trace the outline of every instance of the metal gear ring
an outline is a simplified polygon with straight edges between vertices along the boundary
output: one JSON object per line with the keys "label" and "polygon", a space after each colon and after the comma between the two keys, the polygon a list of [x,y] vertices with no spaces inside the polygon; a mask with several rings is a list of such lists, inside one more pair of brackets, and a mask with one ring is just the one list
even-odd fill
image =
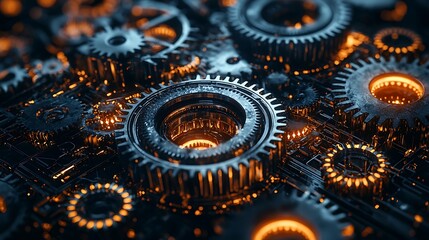
{"label": "metal gear ring", "polygon": [[312,63],[323,64],[324,61],[331,59],[345,39],[346,31],[351,19],[351,11],[348,5],[338,0],[319,0],[311,1],[297,0],[289,1],[261,0],[251,1],[248,0],[236,2],[238,3],[228,11],[228,19],[233,36],[243,53],[248,53],[250,48],[252,53],[249,58],[259,59],[261,63],[275,62],[279,63],[283,67],[287,64],[293,69],[309,68]]}
{"label": "metal gear ring", "polygon": [[[345,69],[339,73],[335,80],[333,93],[337,102],[338,111],[336,112],[337,116],[343,119],[347,124],[353,128],[362,128],[362,130],[373,134],[381,129],[392,130],[397,130],[404,126],[407,132],[420,131],[425,131],[425,126],[429,126],[429,111],[427,107],[429,103],[429,94],[426,89],[429,89],[429,63],[421,64],[417,60],[411,63],[405,58],[399,60],[392,58],[386,61],[384,58],[376,59],[371,58],[366,62],[362,60],[351,64],[351,69]],[[405,134],[403,130],[402,135]]]}
{"label": "metal gear ring", "polygon": [[272,198],[264,201],[255,202],[254,206],[250,207],[242,213],[230,220],[231,224],[227,225],[223,237],[226,239],[250,239],[254,240],[277,239],[306,239],[310,240],[351,239],[354,233],[354,229],[352,225],[348,224],[343,221],[346,215],[338,212],[338,206],[331,203],[329,199],[325,199],[321,202],[310,196],[310,192],[306,192],[301,196],[294,190],[290,196],[286,196],[283,192],[278,194]]}
{"label": "metal gear ring", "polygon": [[82,229],[93,231],[105,230],[125,221],[129,214],[134,209],[132,195],[123,187],[115,183],[108,183],[102,184],[98,183],[96,184],[92,184],[75,192],[69,200],[66,208],[69,221]]}
{"label": "metal gear ring", "polygon": [[383,55],[387,57],[392,54],[409,56],[413,56],[419,53],[424,50],[424,46],[421,37],[416,33],[410,30],[403,28],[395,27],[380,30],[374,37],[374,44]]}
{"label": "metal gear ring", "polygon": [[336,144],[323,158],[321,171],[327,188],[331,188],[340,193],[349,194],[356,194],[363,197],[367,196],[378,195],[382,193],[383,188],[386,184],[388,180],[388,171],[387,167],[389,164],[385,156],[368,145],[362,144],[347,143],[344,145]]}
{"label": "metal gear ring", "polygon": [[281,158],[282,148],[280,135],[284,132],[278,128],[283,126],[280,105],[272,105],[275,99],[252,86],[247,86],[247,82],[239,83],[238,79],[233,80],[228,77],[224,79],[207,77],[199,78],[174,84],[169,86],[161,85],[159,90],[154,90],[132,105],[130,109],[125,109],[126,114],[122,123],[117,124],[123,129],[114,131],[120,152],[124,153],[131,166],[135,180],[153,191],[169,195],[190,196],[196,198],[217,197],[235,193],[242,193],[253,185],[265,179],[275,160]]}

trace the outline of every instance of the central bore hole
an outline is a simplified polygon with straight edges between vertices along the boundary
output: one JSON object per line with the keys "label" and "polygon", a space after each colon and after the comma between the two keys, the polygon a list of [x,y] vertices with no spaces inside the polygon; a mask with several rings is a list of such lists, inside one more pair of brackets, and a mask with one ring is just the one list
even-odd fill
{"label": "central bore hole", "polygon": [[203,98],[185,100],[164,108],[159,112],[164,112],[165,116],[162,116],[162,121],[159,127],[160,134],[181,148],[203,150],[216,147],[234,137],[241,129],[245,121],[245,114],[244,109],[228,101],[221,100],[202,97]]}
{"label": "central bore hole", "polygon": [[316,240],[316,234],[311,228],[304,224],[300,222],[294,220],[288,219],[279,220],[268,223],[262,226],[257,230],[253,236],[252,240]]}
{"label": "central bore hole", "polygon": [[369,89],[372,95],[379,100],[390,104],[394,104],[399,105],[408,104],[416,101],[420,99],[424,95],[425,91],[423,84],[420,81],[409,75],[400,73],[386,73],[376,76],[369,84]]}
{"label": "central bore hole", "polygon": [[268,22],[275,25],[289,27],[293,27],[298,29],[305,25],[308,25],[314,22],[319,16],[319,7],[313,1],[309,0],[294,0],[290,1],[274,1],[268,4],[263,8],[262,13],[262,17]]}
{"label": "central bore hole", "polygon": [[104,219],[113,217],[113,215],[117,214],[121,209],[123,203],[121,198],[119,195],[100,192],[101,193],[95,193],[87,196],[86,198],[82,199],[78,207],[85,218],[92,219]]}
{"label": "central bore hole", "polygon": [[376,165],[378,160],[375,155],[370,154],[372,153],[367,152],[357,149],[347,149],[347,150],[335,158],[334,160],[336,164],[336,168],[344,170],[345,175],[358,176],[365,176],[368,172],[372,171],[376,171]]}
{"label": "central bore hole", "polygon": [[111,37],[108,41],[109,44],[115,46],[117,46],[125,43],[126,42],[126,38],[122,36],[113,36],[115,37]]}
{"label": "central bore hole", "polygon": [[408,36],[396,33],[393,33],[393,34],[383,37],[382,41],[389,46],[394,47],[405,47],[410,46],[413,44],[414,40]]}

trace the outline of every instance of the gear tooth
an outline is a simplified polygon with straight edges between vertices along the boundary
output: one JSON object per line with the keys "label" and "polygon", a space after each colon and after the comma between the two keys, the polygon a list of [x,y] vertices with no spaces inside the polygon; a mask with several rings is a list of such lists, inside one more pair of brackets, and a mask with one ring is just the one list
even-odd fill
{"label": "gear tooth", "polygon": [[337,106],[343,106],[352,104],[354,103],[350,100],[347,100],[339,102],[338,101]]}
{"label": "gear tooth", "polygon": [[368,61],[372,64],[377,64],[377,60],[371,57],[371,58],[368,59]]}
{"label": "gear tooth", "polygon": [[222,78],[218,75],[217,75],[214,80],[220,81],[221,79]]}
{"label": "gear tooth", "polygon": [[348,97],[348,96],[344,94],[342,95],[336,95],[335,94],[334,99],[347,99]]}
{"label": "gear tooth", "polygon": [[355,110],[359,110],[359,107],[355,105],[353,105],[348,108],[344,109],[344,112],[347,113],[351,112]]}
{"label": "gear tooth", "polygon": [[247,86],[249,82],[247,81],[245,81],[241,83],[241,85],[247,87]]}

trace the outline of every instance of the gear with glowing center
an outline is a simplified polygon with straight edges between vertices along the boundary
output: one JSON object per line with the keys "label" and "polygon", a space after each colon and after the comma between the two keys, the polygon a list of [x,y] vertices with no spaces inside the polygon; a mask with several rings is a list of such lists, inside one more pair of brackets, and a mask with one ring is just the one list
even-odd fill
{"label": "gear with glowing center", "polygon": [[410,56],[417,56],[417,54],[424,50],[424,46],[420,36],[414,32],[410,30],[403,28],[393,27],[380,30],[374,37],[374,44],[385,57],[387,57],[392,54]]}
{"label": "gear with glowing center", "polygon": [[363,197],[365,196],[380,195],[388,180],[388,166],[389,164],[385,156],[368,145],[362,144],[347,143],[343,145],[338,144],[331,148],[327,154],[322,158],[322,167],[321,172],[327,188],[331,188],[340,193],[349,194],[356,194]]}
{"label": "gear with glowing center", "polygon": [[346,39],[347,29],[351,20],[351,10],[348,5],[339,0],[315,0],[311,1],[305,0],[278,1],[274,0],[258,0],[254,1],[238,1],[236,5],[230,8],[228,14],[228,21],[235,41],[239,46],[244,55],[263,64],[271,62],[278,64],[283,69],[286,63],[293,69],[307,69],[313,67],[319,67],[332,58]]}
{"label": "gear with glowing center", "polygon": [[425,131],[425,126],[429,126],[429,110],[427,107],[429,103],[429,94],[426,89],[429,89],[429,63],[421,64],[416,60],[411,63],[405,58],[398,60],[392,58],[388,61],[383,58],[378,60],[371,58],[366,62],[362,60],[351,64],[351,69],[347,68],[341,71],[335,79],[336,83],[333,83],[333,91],[337,104],[337,108],[336,115],[352,128],[360,128],[366,132],[374,133],[378,131],[407,129],[400,134],[404,136],[404,132],[418,132]]}
{"label": "gear with glowing center", "polygon": [[276,100],[261,89],[257,89],[255,85],[247,86],[247,82],[239,83],[239,79],[234,79],[206,76],[169,85],[160,85],[160,89],[147,93],[128,109],[123,110],[127,113],[115,134],[119,149],[126,157],[132,169],[135,182],[153,191],[167,195],[176,195],[191,197],[195,199],[208,199],[233,194],[241,194],[257,183],[265,180],[277,159],[281,159],[283,152],[280,135],[284,133],[280,128],[284,126],[282,112],[279,104],[272,104]]}
{"label": "gear with glowing center", "polygon": [[280,239],[306,239],[311,240],[352,239],[354,232],[354,227],[350,224],[344,222],[346,215],[342,213],[338,213],[338,206],[331,204],[329,199],[325,199],[321,202],[311,196],[309,192],[305,192],[300,197],[297,192],[293,191],[289,197],[283,191],[268,199],[261,199],[242,213],[237,214],[235,218],[230,220],[231,224],[226,227],[223,237],[226,239],[246,239],[257,240]]}

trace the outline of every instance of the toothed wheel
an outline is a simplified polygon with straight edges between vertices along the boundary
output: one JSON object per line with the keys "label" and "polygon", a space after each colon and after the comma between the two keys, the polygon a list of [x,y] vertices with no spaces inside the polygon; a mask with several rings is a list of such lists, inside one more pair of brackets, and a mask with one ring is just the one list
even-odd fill
{"label": "toothed wheel", "polygon": [[34,74],[36,75],[38,79],[43,78],[50,79],[48,80],[62,82],[69,72],[69,63],[67,62],[64,63],[60,61],[61,60],[55,58],[51,58],[43,61],[38,60],[33,63],[34,66],[33,69]]}
{"label": "toothed wheel", "polygon": [[388,168],[389,163],[387,159],[382,153],[378,152],[371,146],[363,144],[347,143],[343,145],[338,144],[331,148],[322,159],[322,168],[321,170],[322,176],[325,182],[325,186],[341,194],[347,194],[358,195],[362,197],[370,197],[374,195],[380,195],[388,180]]}
{"label": "toothed wheel", "polygon": [[415,56],[424,50],[424,46],[420,36],[414,32],[410,30],[403,28],[393,27],[380,30],[374,37],[374,43],[375,45],[383,56],[388,57],[389,55],[406,56],[412,57]]}
{"label": "toothed wheel", "polygon": [[353,129],[360,129],[372,136],[375,132],[392,131],[397,131],[401,141],[405,144],[410,144],[410,142],[405,141],[407,134],[412,134],[413,142],[418,143],[424,135],[425,128],[429,123],[428,119],[429,111],[427,107],[429,103],[429,94],[426,89],[429,87],[429,64],[419,64],[418,59],[410,64],[405,58],[400,61],[393,58],[387,61],[383,58],[378,60],[370,58],[368,62],[361,61],[351,64],[352,68],[341,71],[335,79],[336,83],[333,84],[335,97],[338,111],[336,113],[340,120]]}
{"label": "toothed wheel", "polygon": [[29,139],[35,147],[44,148],[51,146],[55,141],[58,134],[78,125],[83,113],[83,107],[80,101],[69,97],[60,96],[55,98],[50,98],[38,100],[33,104],[23,109],[19,121],[27,131]]}
{"label": "toothed wheel", "polygon": [[279,128],[284,125],[279,105],[272,105],[275,99],[252,86],[246,86],[247,82],[240,84],[238,79],[232,80],[228,78],[222,79],[217,76],[214,80],[209,76],[173,84],[169,86],[162,85],[133,104],[124,117],[123,124],[118,124],[121,129],[114,132],[120,151],[125,155],[133,171],[134,180],[143,187],[162,194],[199,199],[218,197],[246,191],[255,184],[266,179],[275,161],[281,158],[282,151],[280,134],[284,133]]}
{"label": "toothed wheel", "polygon": [[30,77],[25,69],[17,66],[14,66],[0,71],[0,96],[9,93],[15,93],[20,90],[20,88],[31,83],[31,81]]}
{"label": "toothed wheel", "polygon": [[261,64],[269,64],[273,67],[285,68],[286,64],[293,69],[306,69],[320,66],[330,60],[339,49],[340,45],[344,42],[351,16],[351,11],[348,5],[339,0],[294,0],[290,1],[262,0],[250,1],[238,1],[238,3],[228,11],[228,21],[235,40],[244,55],[253,61],[257,60]]}
{"label": "toothed wheel", "polygon": [[257,240],[280,239],[305,239],[312,240],[351,239],[354,233],[354,229],[352,225],[344,222],[346,215],[342,213],[338,213],[338,206],[331,203],[329,199],[325,199],[321,202],[313,197],[311,197],[309,191],[300,196],[294,190],[290,196],[286,196],[283,192],[276,195],[269,199],[261,199],[252,206],[237,215],[229,221],[229,225],[225,225],[225,229],[222,239],[248,239]]}
{"label": "toothed wheel", "polygon": [[104,184],[98,183],[96,184],[92,184],[73,193],[68,201],[66,214],[69,221],[81,230],[91,231],[95,232],[100,231],[100,232],[117,227],[119,224],[123,224],[129,216],[130,212],[134,210],[134,204],[132,195],[123,187],[115,183],[106,183]]}
{"label": "toothed wheel", "polygon": [[287,106],[288,111],[292,114],[299,116],[306,117],[317,110],[319,103],[319,95],[316,89],[310,85],[305,83],[301,84],[300,82],[293,82],[288,88],[284,89],[285,95],[286,95],[282,103]]}

